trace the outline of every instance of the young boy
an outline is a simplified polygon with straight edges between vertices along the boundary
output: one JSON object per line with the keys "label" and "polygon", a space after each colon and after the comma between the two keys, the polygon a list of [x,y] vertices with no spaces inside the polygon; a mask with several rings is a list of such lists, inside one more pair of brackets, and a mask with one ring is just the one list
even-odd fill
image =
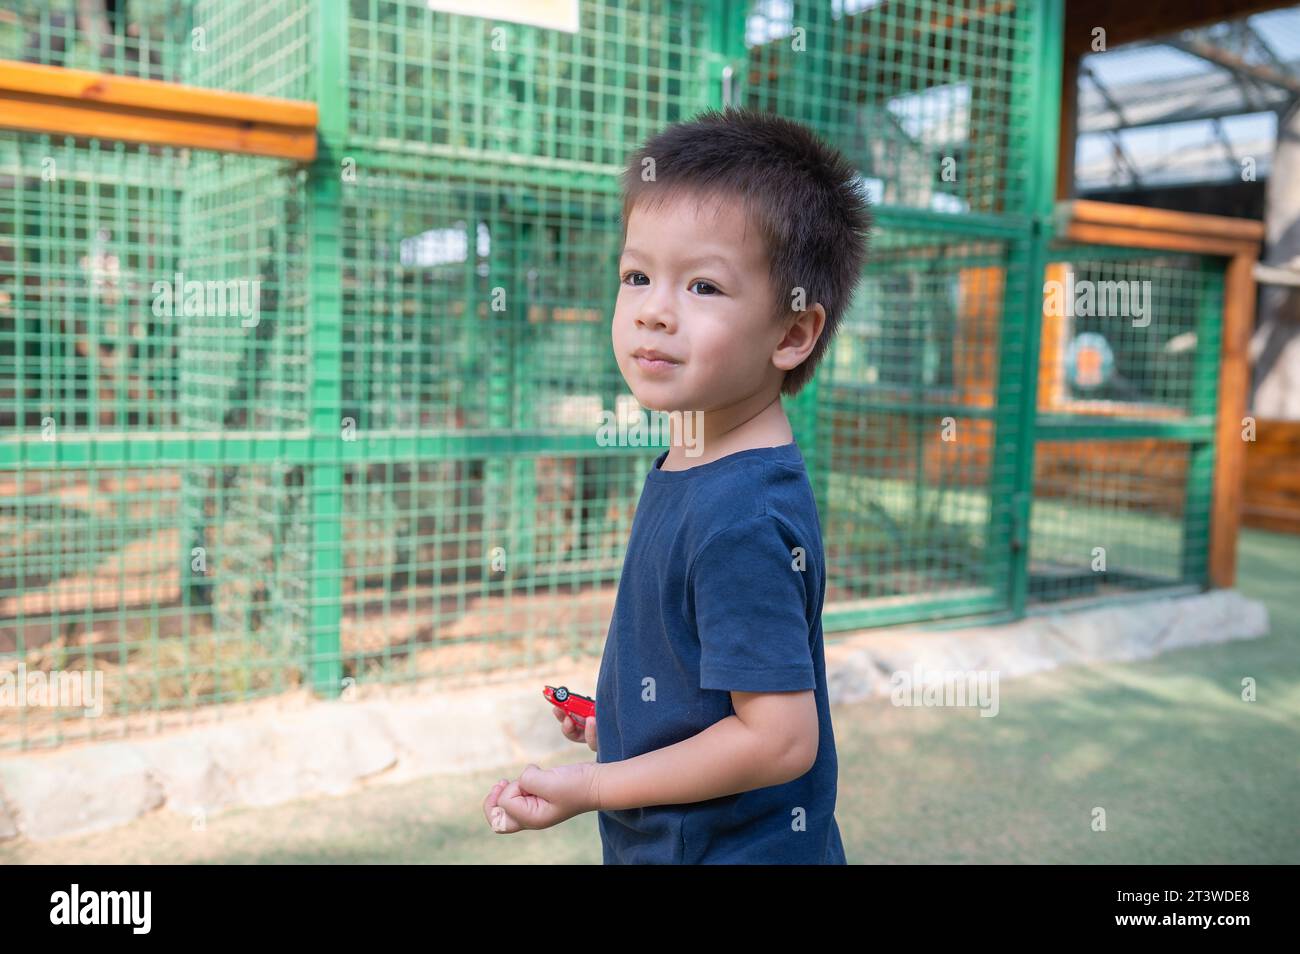
{"label": "young boy", "polygon": [[[597,761],[543,770],[531,764],[515,782],[500,780],[483,803],[488,822],[500,833],[548,827],[584,811],[597,810],[605,863],[731,863],[846,864],[835,816],[837,761],[825,675],[822,623],[825,570],[820,524],[806,470],[780,399],[802,389],[825,352],[865,264],[871,215],[854,168],[804,127],[774,115],[728,108],[668,127],[633,156],[624,177],[624,238],[612,339],[620,370],[641,406],[675,412],[669,449],[656,458],[640,495],[598,678],[595,716],[580,730],[556,708],[566,735],[595,749]],[[681,424],[701,422],[692,442]]]}

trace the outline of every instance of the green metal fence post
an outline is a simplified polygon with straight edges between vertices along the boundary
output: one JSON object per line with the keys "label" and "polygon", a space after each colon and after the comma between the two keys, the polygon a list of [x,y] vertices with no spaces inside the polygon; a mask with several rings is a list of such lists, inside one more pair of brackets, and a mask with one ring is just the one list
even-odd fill
{"label": "green metal fence post", "polygon": [[[542,313],[543,321],[537,328],[530,320],[532,304],[530,297],[527,266],[512,268],[508,282],[509,305],[504,313],[510,346],[511,386],[511,428],[530,429],[538,425],[534,395],[524,393],[530,382],[539,380],[537,351],[539,329],[549,326],[549,307]],[[510,461],[509,510],[507,533],[509,580],[533,579],[535,570],[537,510],[537,458],[532,455],[513,455]],[[536,222],[512,217],[509,226],[517,263],[527,258],[537,245],[534,239]],[[538,29],[524,29],[522,36],[523,53],[519,65],[520,79],[527,84],[535,83],[538,55]],[[535,140],[542,118],[532,95],[525,95],[527,101],[517,125],[526,143]]]}
{"label": "green metal fence post", "polygon": [[[495,292],[482,304],[487,314],[480,318],[478,297],[471,292],[465,308],[466,320],[474,324],[484,321],[487,333],[477,339],[485,353],[483,385],[487,388],[486,403],[487,427],[494,432],[509,433],[516,425],[516,386],[515,341],[511,323],[521,320],[526,324],[528,303],[515,280],[517,269],[512,269],[507,277],[494,276],[493,280],[502,282],[507,298],[505,311],[494,311]],[[507,582],[516,579],[520,568],[510,535],[510,513],[517,502],[511,499],[510,477],[514,458],[491,455],[484,458],[483,513],[483,529],[488,560],[497,545],[506,548]],[[494,255],[504,246],[510,249],[508,260],[516,261],[519,254],[519,232],[517,224],[500,222],[493,240]]]}
{"label": "green metal fence post", "polygon": [[[533,302],[529,298],[528,266],[529,252],[536,247],[533,222],[511,219],[509,225],[513,265],[508,280],[509,306],[504,314],[508,317],[510,347],[512,423],[506,425],[519,429],[531,429],[539,426],[534,395],[524,393],[529,382],[540,380],[538,346],[539,329],[549,326],[544,312],[542,324],[536,325],[529,320]],[[534,577],[535,567],[537,512],[538,508],[537,457],[525,454],[513,456],[510,463],[508,522],[506,533],[508,580],[516,582]],[[491,503],[484,510],[497,510],[497,503]],[[581,474],[581,459],[575,463]]]}
{"label": "green metal fence post", "polygon": [[733,70],[731,81],[732,103],[739,104],[741,72],[745,53],[743,23],[737,28],[736,7],[740,4],[747,4],[747,0],[710,0],[709,6],[708,33],[709,51],[701,61],[705,74],[704,89],[694,88],[695,98],[701,108],[721,108],[725,105],[723,84],[726,67],[731,63]]}
{"label": "green metal fence post", "polygon": [[[347,9],[343,0],[323,0],[314,7],[312,36],[317,52],[313,82],[319,110],[319,152],[308,174],[308,203],[310,256],[309,300],[311,384],[308,396],[312,454],[304,476],[308,502],[311,563],[308,645],[310,680],[314,692],[328,697],[340,691],[342,668],[340,634],[342,573],[341,495],[343,488],[341,435],[342,391],[342,303],[340,270],[342,150],[348,126]],[[369,422],[359,421],[356,430],[363,436]]]}
{"label": "green metal fence post", "polygon": [[[1009,599],[1012,614],[1018,617],[1024,614],[1028,595],[1039,364],[1042,317],[1042,286],[1052,229],[1056,180],[1063,51],[1064,0],[1044,0],[1030,7],[1034,18],[1028,55],[1036,58],[1033,88],[1026,91],[1028,108],[1023,120],[1027,125],[1013,124],[1012,136],[1020,129],[1026,136],[1027,209],[1030,214],[1030,234],[1024,250],[1023,294],[1018,301],[1011,291],[1013,286],[1008,268],[1006,321],[1023,322],[1020,338],[1021,354],[1019,382],[1014,387],[1019,400],[1015,447],[1006,449],[1014,454],[1013,489],[1011,500],[1010,522],[1012,534]],[[999,447],[993,454],[995,469],[998,456]]]}
{"label": "green metal fence post", "polygon": [[[818,128],[828,128],[831,121],[831,111],[839,102],[834,95],[832,65],[830,54],[831,26],[823,18],[827,12],[823,5],[799,0],[794,5],[794,22],[806,29],[807,54],[811,59],[809,80],[815,88],[813,115],[800,118]],[[819,446],[819,383],[823,373],[815,373],[791,401],[792,426],[804,457],[815,499],[820,512],[829,515],[829,451]],[[738,35],[730,38],[738,47],[727,52],[738,66],[744,64],[744,23],[742,19],[737,28]],[[823,361],[823,366],[829,362],[829,355]]]}
{"label": "green metal fence post", "polygon": [[[1209,552],[1214,473],[1216,464],[1215,431],[1211,424],[1204,439],[1189,441],[1181,547],[1181,580],[1205,587],[1209,585]],[[1203,261],[1205,280],[1198,303],[1196,327],[1196,350],[1188,411],[1190,416],[1213,421],[1218,407],[1219,373],[1223,310],[1224,260],[1215,258]]]}

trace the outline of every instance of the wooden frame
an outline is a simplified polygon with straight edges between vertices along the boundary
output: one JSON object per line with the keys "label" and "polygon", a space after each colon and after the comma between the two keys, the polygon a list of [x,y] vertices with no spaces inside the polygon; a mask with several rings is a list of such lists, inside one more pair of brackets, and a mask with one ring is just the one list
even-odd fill
{"label": "wooden frame", "polygon": [[28,132],[96,138],[170,147],[188,147],[309,162],[316,157],[318,109],[315,103],[219,91],[171,83],[35,64],[0,60],[0,127]]}
{"label": "wooden frame", "polygon": [[1218,408],[1215,427],[1215,470],[1211,517],[1209,576],[1214,587],[1231,587],[1236,581],[1236,552],[1241,516],[1245,443],[1241,435],[1250,375],[1248,344],[1254,325],[1256,286],[1253,271],[1264,236],[1263,222],[1219,216],[1187,213],[1086,200],[1058,202],[1058,217],[1064,224],[1058,235],[1068,241],[1190,252],[1226,257]]}

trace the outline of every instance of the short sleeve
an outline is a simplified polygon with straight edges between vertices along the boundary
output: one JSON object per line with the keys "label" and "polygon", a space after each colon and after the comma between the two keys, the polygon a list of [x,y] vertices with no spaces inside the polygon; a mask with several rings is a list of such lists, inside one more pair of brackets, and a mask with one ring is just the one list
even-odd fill
{"label": "short sleeve", "polygon": [[694,558],[688,577],[700,646],[700,689],[755,692],[808,690],[816,687],[806,610],[813,585],[812,541],[799,541],[786,523],[767,513],[745,520],[712,536]]}

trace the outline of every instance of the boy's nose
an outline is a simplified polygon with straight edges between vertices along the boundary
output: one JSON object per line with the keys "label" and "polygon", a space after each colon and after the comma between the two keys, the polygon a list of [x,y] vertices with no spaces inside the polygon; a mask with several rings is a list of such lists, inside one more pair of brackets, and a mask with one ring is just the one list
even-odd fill
{"label": "boy's nose", "polygon": [[645,309],[637,318],[638,326],[651,330],[662,329],[671,329],[674,325],[674,321],[670,313],[664,310],[654,309]]}

